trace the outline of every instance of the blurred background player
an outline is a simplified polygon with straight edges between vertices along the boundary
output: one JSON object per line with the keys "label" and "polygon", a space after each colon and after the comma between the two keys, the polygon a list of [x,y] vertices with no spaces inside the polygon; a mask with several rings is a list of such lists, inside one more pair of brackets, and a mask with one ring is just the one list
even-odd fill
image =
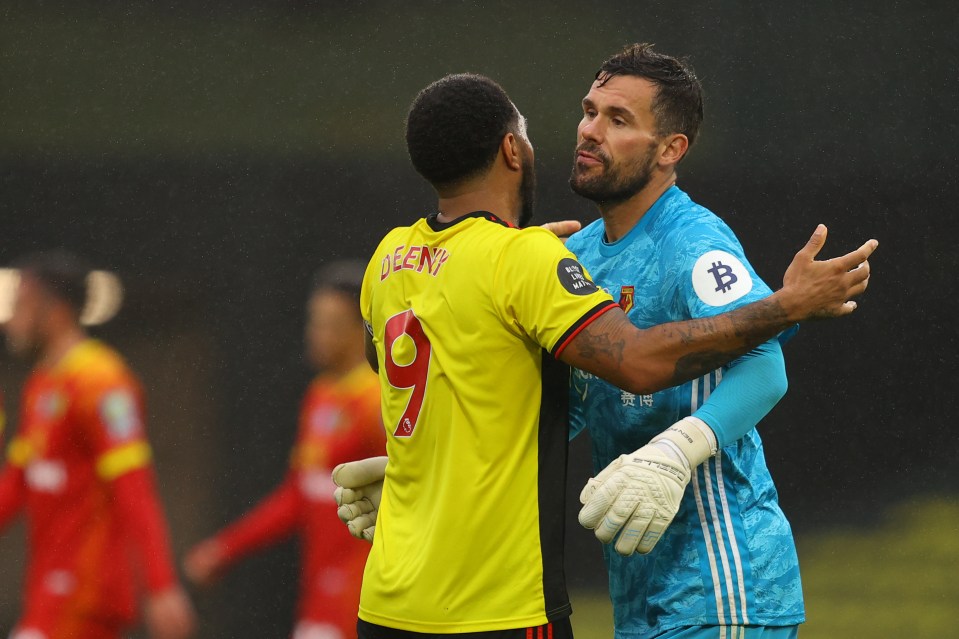
{"label": "blurred background player", "polygon": [[301,409],[299,429],[289,471],[283,482],[251,511],[213,537],[197,545],[186,557],[185,570],[189,578],[200,585],[210,584],[231,564],[298,531],[302,542],[302,565],[297,623],[293,635],[294,639],[337,639],[354,636],[362,573],[370,546],[356,543],[338,520],[332,498],[331,469],[339,463],[385,452],[385,440],[380,415],[378,376],[367,365],[364,348],[364,328],[359,309],[359,293],[365,267],[364,263],[343,261],[329,265],[318,273],[309,305],[305,338],[309,363],[320,372],[308,389]]}
{"label": "blurred background player", "polygon": [[117,639],[137,618],[136,574],[145,577],[147,593],[144,606],[145,623],[153,639],[180,639],[190,636],[195,625],[193,609],[177,581],[162,510],[157,498],[150,448],[146,440],[142,389],[117,352],[87,336],[79,321],[86,301],[90,269],[77,257],[62,251],[32,255],[20,262],[20,279],[11,316],[5,327],[9,351],[35,365],[23,391],[18,430],[9,447],[8,462],[0,475],[0,528],[5,527],[22,510],[26,512],[28,553],[23,612],[12,639]]}

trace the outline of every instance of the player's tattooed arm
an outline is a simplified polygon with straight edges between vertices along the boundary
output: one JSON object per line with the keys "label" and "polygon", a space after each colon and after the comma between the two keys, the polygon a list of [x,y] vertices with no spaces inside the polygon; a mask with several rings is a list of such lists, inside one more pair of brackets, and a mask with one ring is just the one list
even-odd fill
{"label": "player's tattooed arm", "polygon": [[812,318],[839,317],[851,313],[857,306],[850,299],[861,294],[868,286],[869,266],[867,259],[879,244],[872,239],[857,250],[832,260],[818,261],[814,259],[825,242],[826,227],[820,226],[804,248],[798,252],[786,272],[782,289],[760,301],[714,317],[666,324],[646,329],[639,329],[631,324],[624,313],[617,309],[606,312],[584,328],[559,356],[567,364],[597,375],[630,392],[646,394],[684,382],[711,371],[743,354],[797,322]]}
{"label": "player's tattooed arm", "polygon": [[579,357],[586,359],[606,358],[618,364],[623,363],[623,354],[626,344],[626,338],[620,334],[623,330],[618,327],[611,327],[608,331],[584,330],[580,337],[574,340],[570,347],[576,348]]}

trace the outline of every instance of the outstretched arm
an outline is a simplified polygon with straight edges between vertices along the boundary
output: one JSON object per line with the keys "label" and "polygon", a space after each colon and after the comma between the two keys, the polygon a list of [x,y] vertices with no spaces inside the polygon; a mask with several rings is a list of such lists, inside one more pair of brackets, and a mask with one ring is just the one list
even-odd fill
{"label": "outstretched arm", "polygon": [[869,270],[868,258],[879,244],[871,239],[857,250],[840,257],[823,261],[814,260],[826,240],[826,228],[820,225],[807,244],[796,255],[785,274],[783,287],[771,296],[730,312],[713,317],[665,324],[647,329],[640,329],[631,324],[624,313],[616,309],[605,313],[581,330],[559,354],[560,359],[570,365],[597,375],[631,393],[646,394],[680,384],[711,371],[745,353],[799,321],[814,318],[840,317],[855,311],[856,303],[848,300],[864,292],[868,284]]}
{"label": "outstretched arm", "polygon": [[184,562],[184,570],[190,581],[203,586],[210,585],[231,565],[262,548],[275,544],[293,533],[299,524],[302,507],[301,493],[297,484],[298,473],[290,472],[280,486],[267,496],[250,511],[216,535],[196,545],[188,554]]}
{"label": "outstretched arm", "polygon": [[169,540],[162,509],[158,501],[152,467],[141,467],[125,473],[112,480],[113,494],[120,516],[127,526],[128,534],[138,555],[139,562],[144,569],[149,592],[145,604],[145,620],[151,639],[184,639],[192,635],[196,623],[193,609],[175,574]]}

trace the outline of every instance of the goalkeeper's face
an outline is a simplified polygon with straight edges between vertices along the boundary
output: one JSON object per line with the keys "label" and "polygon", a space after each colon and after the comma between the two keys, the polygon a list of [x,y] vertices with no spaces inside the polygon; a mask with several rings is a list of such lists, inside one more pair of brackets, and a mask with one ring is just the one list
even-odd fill
{"label": "goalkeeper's face", "polygon": [[582,103],[583,115],[577,131],[577,145],[570,182],[571,189],[579,195],[601,205],[626,201],[641,191],[649,184],[661,153],[661,140],[653,107],[657,92],[655,85],[645,79],[617,76],[604,81],[596,81]]}
{"label": "goalkeeper's face", "polygon": [[323,289],[313,295],[309,303],[305,337],[306,354],[310,364],[318,370],[331,372],[346,371],[350,369],[362,360],[364,351],[364,331],[356,300],[347,294],[336,290]]}

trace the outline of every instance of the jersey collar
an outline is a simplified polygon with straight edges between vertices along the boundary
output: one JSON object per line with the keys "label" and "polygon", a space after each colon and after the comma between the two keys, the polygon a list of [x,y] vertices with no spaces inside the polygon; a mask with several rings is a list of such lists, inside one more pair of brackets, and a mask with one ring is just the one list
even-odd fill
{"label": "jersey collar", "polygon": [[598,250],[602,255],[608,257],[619,254],[644,232],[654,219],[659,216],[666,207],[667,202],[683,193],[677,186],[673,185],[660,196],[626,235],[614,242],[610,243],[605,240],[605,231]]}
{"label": "jersey collar", "polygon": [[448,229],[462,221],[472,218],[482,218],[509,228],[516,228],[515,226],[487,211],[475,211],[459,217],[449,222],[440,222],[437,218],[439,213],[433,213],[426,218],[426,221],[431,230],[437,232]]}

